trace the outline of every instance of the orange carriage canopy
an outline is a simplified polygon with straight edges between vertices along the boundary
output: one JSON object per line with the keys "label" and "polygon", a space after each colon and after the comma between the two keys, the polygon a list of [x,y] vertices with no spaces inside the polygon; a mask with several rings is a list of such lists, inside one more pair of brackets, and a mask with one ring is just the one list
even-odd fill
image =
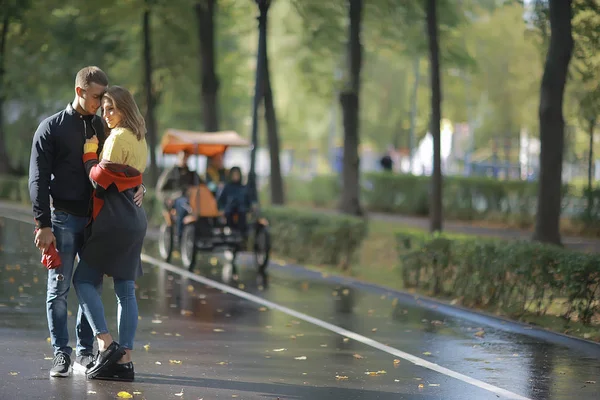
{"label": "orange carriage canopy", "polygon": [[172,129],[168,129],[165,133],[161,141],[161,147],[163,154],[175,154],[184,151],[191,155],[201,155],[209,157],[224,153],[228,147],[246,147],[251,144],[241,137],[234,131],[206,132],[200,132]]}

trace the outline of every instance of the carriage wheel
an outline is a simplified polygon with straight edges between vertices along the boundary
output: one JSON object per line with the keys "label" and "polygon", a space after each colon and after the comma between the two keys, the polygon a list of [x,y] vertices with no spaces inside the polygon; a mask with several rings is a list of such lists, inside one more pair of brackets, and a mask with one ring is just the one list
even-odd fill
{"label": "carriage wheel", "polygon": [[164,223],[160,225],[159,240],[159,253],[162,259],[167,263],[171,261],[172,256],[174,239],[173,234],[173,227]]}
{"label": "carriage wheel", "polygon": [[196,243],[195,226],[194,224],[185,225],[182,233],[181,244],[181,259],[184,267],[190,271],[193,271],[195,265],[197,249]]}
{"label": "carriage wheel", "polygon": [[271,243],[269,231],[266,226],[261,225],[257,225],[254,241],[254,252],[255,262],[257,266],[260,273],[264,273],[268,265],[269,261],[271,247]]}

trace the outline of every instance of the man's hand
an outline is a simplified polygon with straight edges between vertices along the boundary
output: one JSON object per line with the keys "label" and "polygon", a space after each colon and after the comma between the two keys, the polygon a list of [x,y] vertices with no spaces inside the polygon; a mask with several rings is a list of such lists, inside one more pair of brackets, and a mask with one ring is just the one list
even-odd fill
{"label": "man's hand", "polygon": [[45,251],[53,242],[56,246],[56,239],[50,227],[45,228],[37,229],[35,237],[34,242],[37,248],[43,251]]}
{"label": "man's hand", "polygon": [[144,187],[140,185],[134,195],[134,201],[137,206],[140,207],[142,206],[142,202],[144,197]]}

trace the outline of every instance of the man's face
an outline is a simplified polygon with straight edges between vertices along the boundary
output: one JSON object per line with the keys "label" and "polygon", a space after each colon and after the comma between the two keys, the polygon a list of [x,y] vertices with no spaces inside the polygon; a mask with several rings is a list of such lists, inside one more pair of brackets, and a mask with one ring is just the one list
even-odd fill
{"label": "man's face", "polygon": [[190,155],[184,152],[182,152],[179,154],[178,161],[178,166],[183,167],[187,166],[187,163],[189,156]]}
{"label": "man's face", "polygon": [[79,105],[85,114],[91,115],[95,114],[101,105],[101,99],[107,88],[107,87],[95,83],[91,83],[86,90],[77,86],[76,91],[77,92]]}

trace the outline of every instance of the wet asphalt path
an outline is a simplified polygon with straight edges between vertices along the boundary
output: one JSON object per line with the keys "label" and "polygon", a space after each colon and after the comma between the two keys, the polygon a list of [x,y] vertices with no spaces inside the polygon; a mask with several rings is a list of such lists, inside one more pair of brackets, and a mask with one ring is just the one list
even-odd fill
{"label": "wet asphalt path", "polygon": [[[480,386],[479,381],[529,399],[598,399],[600,386],[600,346],[570,339],[443,306],[410,296],[319,274],[290,266],[272,268],[268,287],[261,287],[252,268],[242,269],[238,283],[231,281],[227,269],[213,257],[204,257],[198,264],[197,273],[248,293],[349,331],[475,380],[475,384],[414,364],[407,360],[278,310],[210,287],[156,265],[145,264],[146,274],[138,282],[140,316],[135,357],[137,377],[134,383],[87,381],[81,374],[67,379],[50,379],[48,375],[51,353],[45,315],[45,271],[31,242],[32,225],[0,217],[0,283],[0,345],[3,351],[0,387],[0,399],[115,399],[121,390],[141,399],[473,399],[511,398]],[[111,280],[106,280],[104,298],[111,328],[116,332],[116,309]],[[71,313],[70,324],[74,328],[77,301],[73,291],[69,303]],[[156,258],[155,243],[148,239],[146,254]]]}

